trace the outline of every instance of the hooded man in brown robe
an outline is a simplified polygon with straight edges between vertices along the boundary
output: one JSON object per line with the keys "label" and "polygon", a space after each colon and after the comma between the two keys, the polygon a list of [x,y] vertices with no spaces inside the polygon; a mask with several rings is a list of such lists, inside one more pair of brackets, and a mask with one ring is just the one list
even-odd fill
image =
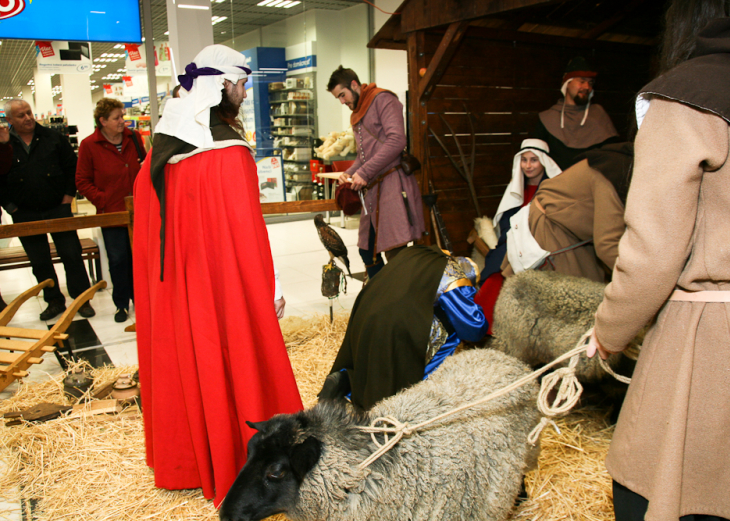
{"label": "hooded man in brown robe", "polygon": [[610,118],[602,106],[591,102],[594,92],[594,83],[597,73],[581,56],[571,60],[563,77],[561,91],[564,98],[547,110],[539,113],[539,124],[530,136],[548,142],[551,156],[563,171],[574,164],[577,156],[588,150],[610,143],[618,142],[618,134]]}

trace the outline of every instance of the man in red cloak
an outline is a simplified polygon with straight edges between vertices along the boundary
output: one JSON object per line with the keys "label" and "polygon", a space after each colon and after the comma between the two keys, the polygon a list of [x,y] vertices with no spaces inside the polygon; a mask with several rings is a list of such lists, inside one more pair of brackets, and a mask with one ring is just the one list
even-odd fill
{"label": "man in red cloak", "polygon": [[283,313],[284,301],[276,287],[267,232],[260,207],[255,164],[250,146],[235,129],[240,105],[246,96],[245,83],[249,71],[244,56],[225,46],[215,45],[204,48],[180,77],[181,97],[169,101],[156,131],[153,150],[144,163],[135,184],[134,274],[140,379],[144,412],[147,464],[154,469],[156,486],[168,489],[200,488],[218,507],[245,462],[247,441],[255,433],[244,422],[265,420],[278,413],[293,413],[303,408],[276,316]]}

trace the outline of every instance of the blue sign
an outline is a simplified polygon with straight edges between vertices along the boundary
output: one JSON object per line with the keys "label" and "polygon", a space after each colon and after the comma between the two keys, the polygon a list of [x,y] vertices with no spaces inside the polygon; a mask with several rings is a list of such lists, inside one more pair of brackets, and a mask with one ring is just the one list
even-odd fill
{"label": "blue sign", "polygon": [[317,66],[316,59],[316,55],[310,55],[308,56],[291,60],[287,60],[287,69],[290,71],[303,69],[312,68]]}
{"label": "blue sign", "polygon": [[141,43],[141,26],[138,0],[3,0],[0,4],[0,38],[37,40],[114,42]]}

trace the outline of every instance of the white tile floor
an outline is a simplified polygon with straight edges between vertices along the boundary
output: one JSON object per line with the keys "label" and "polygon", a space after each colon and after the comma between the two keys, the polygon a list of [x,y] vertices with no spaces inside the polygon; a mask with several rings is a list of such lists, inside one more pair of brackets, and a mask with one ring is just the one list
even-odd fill
{"label": "white tile floor", "polygon": [[[267,225],[274,263],[280,273],[280,279],[286,301],[285,315],[310,316],[316,313],[329,314],[329,300],[321,295],[321,280],[322,266],[329,261],[329,256],[320,241],[312,219],[301,221]],[[117,324],[113,317],[116,310],[111,297],[111,287],[98,292],[92,301],[96,314],[89,321],[112,361],[116,366],[137,364],[137,358],[135,334],[123,332],[125,327],[133,323],[135,310],[130,309],[130,319],[125,323]],[[0,271],[0,291],[5,301],[10,302],[17,296],[37,283],[30,268]],[[39,320],[39,314],[47,306],[40,295],[25,303],[11,321],[10,326],[37,329],[45,328],[47,324]],[[355,273],[364,271],[364,265],[358,253],[357,242],[357,222],[348,221],[346,228],[340,228],[338,219],[332,219],[332,226],[340,235],[348,248],[351,271]],[[39,381],[60,373],[61,369],[53,353],[44,355],[44,363],[31,369],[26,381]],[[333,301],[334,312],[350,310],[362,286],[362,282],[347,278],[347,294]],[[0,520],[20,521],[20,508],[17,502],[4,503],[0,498]],[[62,292],[68,296],[65,284],[65,274],[61,264],[55,264],[56,270]],[[18,384],[14,383],[0,393],[0,400],[6,399],[16,391]],[[79,230],[80,238],[92,238],[92,230]],[[14,239],[9,246],[20,246],[19,239]]]}

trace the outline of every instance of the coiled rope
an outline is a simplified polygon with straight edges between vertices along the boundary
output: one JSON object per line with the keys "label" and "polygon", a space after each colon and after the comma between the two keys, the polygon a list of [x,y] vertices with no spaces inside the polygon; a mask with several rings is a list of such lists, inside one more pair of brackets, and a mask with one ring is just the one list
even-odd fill
{"label": "coiled rope", "polygon": [[[538,408],[543,416],[538,424],[528,436],[528,441],[533,445],[537,442],[542,431],[547,424],[552,424],[559,433],[559,429],[552,418],[567,414],[578,401],[583,389],[575,374],[580,355],[588,349],[587,341],[593,332],[593,327],[583,334],[574,348],[543,367],[478,400],[461,406],[441,414],[433,418],[414,425],[403,423],[391,416],[375,418],[369,426],[358,427],[362,431],[370,433],[372,440],[379,448],[359,465],[359,469],[365,469],[393,447],[405,436],[411,435],[429,425],[460,412],[500,397],[538,378],[552,368],[570,358],[569,366],[560,368],[543,378],[537,401]],[[620,382],[629,384],[631,379],[615,373],[602,358],[597,356],[601,367]],[[548,398],[549,394],[559,384],[556,396],[550,404]],[[375,435],[382,434],[385,442],[381,444]]]}

